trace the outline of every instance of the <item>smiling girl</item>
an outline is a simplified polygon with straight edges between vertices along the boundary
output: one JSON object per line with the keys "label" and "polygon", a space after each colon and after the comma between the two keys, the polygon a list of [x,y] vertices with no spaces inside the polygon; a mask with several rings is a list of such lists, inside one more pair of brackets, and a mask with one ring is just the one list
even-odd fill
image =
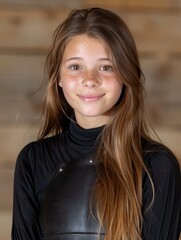
{"label": "smiling girl", "polygon": [[97,8],[91,8],[72,11],[65,21],[56,29],[53,43],[46,62],[48,81],[44,110],[45,116],[45,122],[39,136],[39,140],[28,144],[19,154],[16,166],[14,186],[14,201],[12,239],[35,240],[43,239],[50,240],[94,240],[98,239],[113,240],[179,240],[181,213],[181,176],[178,162],[169,149],[151,139],[145,118],[143,94],[143,75],[139,64],[137,52],[134,41],[128,28],[119,16],[108,10]]}
{"label": "smiling girl", "polygon": [[83,34],[74,37],[70,40],[65,49],[64,52],[60,69],[60,77],[59,84],[62,88],[62,90],[67,101],[74,110],[76,120],[79,125],[85,128],[98,127],[107,124],[112,115],[113,108],[118,101],[121,94],[123,85],[120,78],[117,77],[115,72],[110,54],[106,47],[106,45],[102,39],[88,36],[87,34]]}

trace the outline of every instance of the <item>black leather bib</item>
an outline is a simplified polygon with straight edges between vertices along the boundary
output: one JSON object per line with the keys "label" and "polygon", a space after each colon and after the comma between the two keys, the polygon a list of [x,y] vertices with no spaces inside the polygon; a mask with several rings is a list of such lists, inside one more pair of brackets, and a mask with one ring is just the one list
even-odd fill
{"label": "black leather bib", "polygon": [[[94,185],[96,177],[96,167],[94,163],[91,159],[83,159],[77,160],[64,164],[60,166],[48,188],[45,193],[41,207],[40,212],[40,222],[45,240],[97,240],[99,231],[99,224],[95,217],[90,214],[90,202],[92,186]],[[104,232],[105,231],[101,230],[101,235],[100,239],[104,239]]]}

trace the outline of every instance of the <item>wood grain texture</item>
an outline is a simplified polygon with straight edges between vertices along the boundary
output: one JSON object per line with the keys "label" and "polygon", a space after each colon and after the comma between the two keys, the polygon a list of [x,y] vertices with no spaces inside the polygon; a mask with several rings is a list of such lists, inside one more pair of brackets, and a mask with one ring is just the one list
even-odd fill
{"label": "wood grain texture", "polygon": [[42,8],[55,9],[59,8],[60,9],[65,9],[80,8],[83,6],[84,0],[65,0],[67,1],[59,0],[21,0],[0,0],[0,6],[2,7],[25,8]]}
{"label": "wood grain texture", "polygon": [[73,0],[75,1],[69,0],[64,1],[62,0],[50,0],[52,1],[46,0],[15,0],[0,0],[0,6],[17,7],[39,8],[60,9],[62,8],[67,9],[86,7],[90,6],[92,7],[97,6],[111,8],[125,7],[130,8],[135,8],[140,7],[138,8],[164,9],[176,7],[179,7],[181,2],[180,0],[154,0],[150,1],[140,0],[111,0],[113,1],[105,0]]}
{"label": "wood grain texture", "polygon": [[[53,33],[56,28],[63,20],[67,15],[69,11],[53,11],[29,10],[25,11],[21,10],[0,10],[0,51],[8,52],[14,49],[20,52],[31,50],[35,53],[41,51],[47,51],[50,45]],[[181,55],[181,33],[180,28],[181,16],[180,12],[156,13],[158,12],[139,12],[127,13],[119,11],[118,13],[126,22],[134,36],[139,51],[141,52],[154,53],[162,55],[170,53]]]}
{"label": "wood grain texture", "polygon": [[0,43],[0,49],[7,48],[16,48],[21,49],[30,48],[43,49],[48,48],[54,31],[61,21],[67,16],[68,12],[62,11],[57,12],[57,11],[51,12],[53,11],[39,10],[0,10],[0,36],[1,34]]}
{"label": "wood grain texture", "polygon": [[45,57],[40,55],[41,56],[25,56],[9,55],[5,55],[1,54],[0,57],[0,122],[2,123],[15,122],[21,118],[21,121],[34,122],[38,120],[41,114],[42,106],[43,92],[40,90],[43,83],[44,72],[44,65]]}
{"label": "wood grain texture", "polygon": [[170,59],[166,60],[160,59],[141,59],[141,63],[142,67],[145,77],[145,87],[147,91],[146,101],[148,112],[150,116],[152,123],[162,126],[163,125],[168,125],[176,126],[181,128],[181,81],[180,77],[181,75],[181,59]]}
{"label": "wood grain texture", "polygon": [[158,56],[166,55],[168,53],[172,53],[181,54],[181,31],[179,31],[180,27],[181,18],[181,14],[173,12],[167,14],[162,12],[162,14],[158,13],[142,12],[143,13],[122,14],[123,18],[129,27],[135,39],[138,50],[142,52],[154,53]]}
{"label": "wood grain texture", "polygon": [[179,0],[178,1],[166,0],[154,0],[150,1],[140,0],[119,0],[111,0],[113,1],[105,0],[86,0],[85,3],[86,5],[93,6],[97,6],[111,8],[118,8],[122,7],[133,8],[139,7],[140,8],[152,8],[156,9],[161,8],[163,9],[172,7],[177,6],[179,6]]}

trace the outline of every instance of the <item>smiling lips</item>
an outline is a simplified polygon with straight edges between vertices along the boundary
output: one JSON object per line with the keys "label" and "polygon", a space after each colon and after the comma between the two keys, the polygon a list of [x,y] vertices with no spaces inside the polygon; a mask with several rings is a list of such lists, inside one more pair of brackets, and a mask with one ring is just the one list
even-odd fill
{"label": "smiling lips", "polygon": [[97,101],[102,98],[105,94],[102,94],[98,95],[78,95],[80,99],[86,102],[92,102]]}

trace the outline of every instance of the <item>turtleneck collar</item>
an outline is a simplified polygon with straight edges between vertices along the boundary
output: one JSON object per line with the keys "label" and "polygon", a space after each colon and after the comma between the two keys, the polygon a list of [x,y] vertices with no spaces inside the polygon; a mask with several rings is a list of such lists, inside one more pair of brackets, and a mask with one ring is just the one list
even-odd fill
{"label": "turtleneck collar", "polygon": [[72,121],[70,121],[70,126],[69,130],[70,134],[70,137],[73,142],[79,144],[77,145],[88,146],[90,147],[94,145],[103,128],[103,126],[94,128],[86,129],[85,129],[81,127],[76,123]]}

